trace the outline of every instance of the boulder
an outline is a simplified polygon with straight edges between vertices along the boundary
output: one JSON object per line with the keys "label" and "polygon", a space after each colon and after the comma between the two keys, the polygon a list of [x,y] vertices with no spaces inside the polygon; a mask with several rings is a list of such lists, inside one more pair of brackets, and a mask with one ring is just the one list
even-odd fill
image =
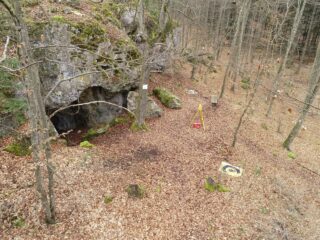
{"label": "boulder", "polygon": [[[48,23],[34,23],[29,26],[30,38],[33,44],[36,49],[34,55],[36,59],[49,59],[46,61],[42,61],[39,65],[39,74],[42,85],[42,93],[45,99],[45,105],[49,114],[60,108],[79,103],[85,103],[95,101],[104,101],[113,103],[122,107],[126,105],[126,98],[128,92],[138,87],[139,83],[140,67],[133,61],[140,58],[140,52],[135,44],[122,29],[117,29],[120,37],[116,40],[109,38],[104,25],[93,22],[70,22],[61,16],[56,16],[52,22]],[[84,105],[78,108],[67,109],[57,114],[51,119],[59,133],[62,132],[83,127],[92,127],[110,122],[122,113],[122,109],[116,106],[104,103],[98,103],[96,104]],[[53,46],[61,46],[63,47],[41,48],[46,45]]]}
{"label": "boulder", "polygon": [[[147,107],[146,114],[146,118],[152,118],[161,117],[163,113],[163,110],[159,107],[157,103],[154,102],[152,98],[148,97]],[[134,91],[130,91],[127,98],[127,106],[130,111],[135,112],[136,112],[138,103],[139,93],[138,93]]]}
{"label": "boulder", "polygon": [[181,100],[176,96],[166,89],[164,88],[155,88],[153,91],[154,95],[160,100],[163,105],[169,108],[174,109],[180,109],[181,107]]}

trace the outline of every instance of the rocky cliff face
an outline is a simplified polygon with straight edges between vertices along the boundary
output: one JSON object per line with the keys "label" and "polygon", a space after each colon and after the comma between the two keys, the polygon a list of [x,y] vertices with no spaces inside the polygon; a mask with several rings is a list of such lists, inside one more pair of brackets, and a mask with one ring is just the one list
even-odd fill
{"label": "rocky cliff face", "polygon": [[[35,51],[37,58],[43,60],[40,66],[40,75],[43,88],[43,95],[47,96],[46,101],[46,107],[54,109],[68,105],[79,100],[81,94],[87,89],[93,87],[101,87],[106,90],[106,98],[111,98],[118,93],[134,89],[138,86],[139,74],[139,65],[133,61],[139,58],[139,51],[129,39],[122,39],[115,43],[111,43],[107,36],[101,36],[101,42],[95,43],[97,46],[83,46],[75,44],[76,38],[83,30],[65,23],[52,23],[45,26],[42,37],[42,42],[35,42],[35,47],[41,47]],[[88,39],[81,39],[89,42],[83,44],[93,44],[95,35],[87,35]],[[48,47],[40,48],[43,46],[58,46],[56,47]]]}
{"label": "rocky cliff face", "polygon": [[[48,115],[60,108],[73,104],[94,101],[107,101],[122,106],[127,106],[127,96],[129,92],[138,88],[143,51],[140,50],[140,43],[136,42],[134,36],[137,27],[135,20],[135,8],[129,4],[114,3],[96,4],[90,4],[88,0],[75,6],[71,5],[67,7],[60,1],[53,1],[51,8],[57,7],[52,15],[52,9],[49,17],[39,21],[39,13],[30,12],[31,17],[29,21],[30,37],[34,46],[33,52],[36,59],[42,62],[39,65],[42,90]],[[123,112],[121,109],[104,103],[98,103],[93,105],[87,105],[62,111],[55,115],[52,120],[58,130],[62,131],[79,127],[83,125],[92,126],[109,122]],[[148,44],[152,46],[156,40],[161,38],[162,44],[151,47],[154,55],[153,70],[164,71],[172,54],[167,50],[175,45],[171,24],[165,33],[159,32],[156,17],[147,14],[146,26],[148,33],[148,40],[141,45]]]}

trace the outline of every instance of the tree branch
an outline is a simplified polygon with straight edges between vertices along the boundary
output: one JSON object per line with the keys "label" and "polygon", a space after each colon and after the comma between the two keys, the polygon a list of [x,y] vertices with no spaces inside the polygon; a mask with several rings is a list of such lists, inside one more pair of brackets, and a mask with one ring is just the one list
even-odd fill
{"label": "tree branch", "polygon": [[1,63],[7,58],[7,54],[8,46],[10,41],[10,37],[8,36],[7,35],[6,43],[5,44],[3,53],[0,59],[0,63]]}
{"label": "tree branch", "polygon": [[17,69],[13,69],[2,65],[0,65],[0,68],[2,68],[11,73],[15,72],[19,72],[29,67],[39,63],[42,63],[42,61],[38,61],[31,63],[23,67]]}
{"label": "tree branch", "polygon": [[121,109],[123,109],[132,115],[135,116],[135,113],[130,110],[129,109],[113,103],[105,101],[93,101],[89,102],[83,103],[69,105],[65,107],[63,107],[55,111],[51,114],[50,113],[49,119],[50,119],[57,114],[57,113],[72,107],[82,106],[94,104],[101,103],[117,107]]}
{"label": "tree branch", "polygon": [[1,3],[4,7],[15,20],[16,22],[17,20],[17,18],[14,12],[13,7],[6,1],[8,0],[0,0],[0,5]]}

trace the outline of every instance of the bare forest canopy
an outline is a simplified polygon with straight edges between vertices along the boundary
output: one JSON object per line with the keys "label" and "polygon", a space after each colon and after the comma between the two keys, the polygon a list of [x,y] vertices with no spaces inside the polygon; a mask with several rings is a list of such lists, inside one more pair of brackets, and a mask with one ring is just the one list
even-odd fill
{"label": "bare forest canopy", "polygon": [[[239,14],[245,14],[241,9],[242,5],[247,1],[233,0],[216,0],[176,1],[172,0],[172,11],[175,19],[179,19],[179,22],[184,30],[183,47],[187,47],[191,45],[201,52],[201,48],[205,46],[216,50],[221,46],[231,46],[236,29],[236,25]],[[250,6],[246,9],[248,16],[243,35],[244,50],[249,54],[253,53],[258,54],[267,48],[269,42],[272,41],[271,52],[272,56],[276,57],[280,56],[285,50],[288,43],[295,18],[295,14],[300,1],[294,0],[282,1],[276,0],[273,1],[264,0],[260,1],[250,1]],[[296,59],[307,56],[310,61],[315,55],[320,33],[320,1],[306,1],[306,5],[302,16],[294,42],[294,46],[290,54]],[[306,52],[304,53],[304,47]]]}

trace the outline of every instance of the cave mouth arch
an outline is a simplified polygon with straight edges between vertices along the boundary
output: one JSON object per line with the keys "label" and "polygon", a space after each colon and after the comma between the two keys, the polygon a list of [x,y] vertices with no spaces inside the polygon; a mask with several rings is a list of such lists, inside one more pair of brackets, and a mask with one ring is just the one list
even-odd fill
{"label": "cave mouth arch", "polygon": [[[93,104],[71,107],[63,110],[56,113],[51,119],[51,121],[59,134],[67,132],[71,130],[81,130],[99,126],[109,123],[115,118],[123,113],[123,111],[121,108],[103,103],[91,103]],[[72,102],[70,106],[72,105],[91,102],[98,101],[106,101],[123,107],[127,107],[127,98],[129,91],[111,92],[102,87],[98,86],[86,88],[80,95],[78,101]],[[59,109],[47,109],[48,116]]]}

